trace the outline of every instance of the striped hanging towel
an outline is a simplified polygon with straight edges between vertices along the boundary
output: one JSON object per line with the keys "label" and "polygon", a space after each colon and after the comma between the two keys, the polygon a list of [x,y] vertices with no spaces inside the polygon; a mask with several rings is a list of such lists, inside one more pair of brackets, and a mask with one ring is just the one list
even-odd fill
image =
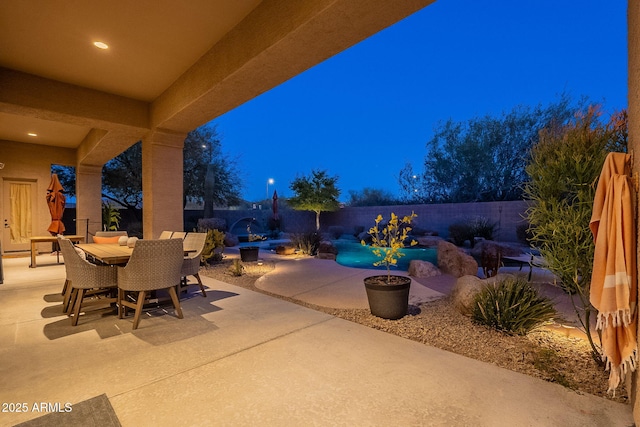
{"label": "striped hanging towel", "polygon": [[633,188],[630,177],[630,156],[623,153],[610,153],[607,157],[597,186],[590,227],[594,237],[595,245],[594,261],[590,292],[590,301],[598,311],[596,330],[602,330],[602,358],[610,372],[608,392],[614,392],[628,372],[634,371],[637,363],[636,317],[637,287],[636,254],[636,235]]}

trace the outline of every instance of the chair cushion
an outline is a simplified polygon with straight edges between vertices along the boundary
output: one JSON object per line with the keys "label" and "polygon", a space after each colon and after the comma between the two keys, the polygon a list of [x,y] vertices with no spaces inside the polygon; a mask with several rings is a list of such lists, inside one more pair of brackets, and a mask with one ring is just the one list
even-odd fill
{"label": "chair cushion", "polygon": [[81,249],[74,246],[75,251],[78,253],[83,260],[86,260],[86,253]]}
{"label": "chair cushion", "polygon": [[93,236],[93,239],[94,243],[101,244],[109,244],[118,243],[118,241],[121,236],[105,237]]}

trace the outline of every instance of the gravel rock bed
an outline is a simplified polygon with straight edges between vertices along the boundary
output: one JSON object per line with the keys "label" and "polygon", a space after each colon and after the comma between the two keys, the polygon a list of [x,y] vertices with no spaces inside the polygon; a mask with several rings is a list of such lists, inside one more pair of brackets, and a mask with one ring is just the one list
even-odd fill
{"label": "gravel rock bed", "polygon": [[606,394],[608,374],[592,357],[590,345],[583,339],[564,336],[554,331],[542,328],[524,336],[512,336],[474,323],[453,308],[448,298],[438,300],[416,306],[410,306],[408,315],[398,320],[387,320],[371,315],[368,310],[354,309],[336,309],[317,306],[260,290],[254,284],[258,278],[274,269],[275,263],[267,260],[261,265],[246,262],[243,276],[232,276],[229,271],[232,261],[225,258],[223,261],[201,269],[201,274],[227,283],[263,293],[347,320],[428,345],[548,381],[558,383],[578,393],[587,393],[623,403],[628,402],[628,393],[624,387],[619,388],[615,396]]}

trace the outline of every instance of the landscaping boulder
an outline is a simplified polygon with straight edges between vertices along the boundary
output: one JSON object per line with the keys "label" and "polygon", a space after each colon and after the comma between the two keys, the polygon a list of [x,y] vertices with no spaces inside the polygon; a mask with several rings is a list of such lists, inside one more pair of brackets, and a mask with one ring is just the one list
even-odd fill
{"label": "landscaping boulder", "polygon": [[316,257],[320,259],[326,259],[335,260],[338,253],[338,251],[331,241],[324,240],[319,243],[318,251]]}
{"label": "landscaping boulder", "polygon": [[475,275],[466,275],[459,278],[458,279],[451,292],[451,300],[454,307],[461,313],[467,316],[472,316],[474,300],[476,295],[481,289],[485,281],[479,278]]}
{"label": "landscaping boulder", "polygon": [[478,264],[473,257],[467,254],[452,243],[443,240],[438,243],[437,250],[437,263],[441,271],[446,274],[449,274],[455,277],[461,277],[467,275],[472,275],[477,276],[478,272]]}
{"label": "landscaping boulder", "polygon": [[439,242],[445,240],[441,237],[435,236],[420,236],[415,239],[418,243],[419,246],[424,247],[429,247],[429,248],[438,246]]}
{"label": "landscaping boulder", "polygon": [[494,277],[486,279],[481,279],[474,275],[468,275],[458,278],[450,294],[452,303],[457,310],[464,315],[470,317],[473,312],[475,295],[487,284],[496,283],[512,276],[508,274],[500,274]]}
{"label": "landscaping boulder", "polygon": [[441,275],[440,271],[435,265],[430,262],[421,260],[411,260],[408,271],[408,275],[418,278],[423,278],[436,276]]}

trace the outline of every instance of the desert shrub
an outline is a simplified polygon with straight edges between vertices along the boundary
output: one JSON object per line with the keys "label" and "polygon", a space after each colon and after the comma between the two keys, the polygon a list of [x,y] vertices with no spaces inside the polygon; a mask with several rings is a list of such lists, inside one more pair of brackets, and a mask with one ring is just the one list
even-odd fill
{"label": "desert shrub", "polygon": [[297,233],[293,233],[290,235],[291,243],[304,254],[315,256],[316,255],[320,244],[321,238],[320,234],[314,231],[315,232]]}
{"label": "desert shrub", "polygon": [[236,258],[233,261],[232,265],[229,267],[229,271],[232,276],[242,276],[245,268],[240,259]]}
{"label": "desert shrub", "polygon": [[215,250],[219,248],[224,248],[225,233],[215,229],[208,229],[204,247],[201,256],[201,263],[208,264],[212,261],[222,261],[222,250]]}
{"label": "desert shrub", "polygon": [[470,222],[461,222],[452,223],[449,227],[449,237],[452,242],[457,246],[463,246],[466,240],[473,242],[474,236],[472,227]]}
{"label": "desert shrub", "polygon": [[328,232],[333,239],[339,239],[342,235],[344,232],[344,227],[340,226],[329,226],[328,228]]}
{"label": "desert shrub", "polygon": [[502,281],[487,285],[477,294],[474,302],[473,319],[477,322],[510,334],[526,335],[531,330],[552,319],[556,312],[552,302],[549,298],[542,296],[525,280],[521,278],[509,278]]}
{"label": "desert shrub", "polygon": [[490,222],[488,218],[478,216],[478,217],[464,219],[454,223],[449,226],[449,236],[451,241],[458,246],[463,246],[468,239],[473,248],[476,237],[480,237],[486,240],[492,240],[498,224]]}
{"label": "desert shrub", "polygon": [[[497,223],[492,223],[488,218],[484,217],[476,217],[471,220],[471,224],[473,235],[473,237],[480,237],[486,240],[494,240],[494,234],[497,229]],[[473,247],[473,238],[471,243]]]}

